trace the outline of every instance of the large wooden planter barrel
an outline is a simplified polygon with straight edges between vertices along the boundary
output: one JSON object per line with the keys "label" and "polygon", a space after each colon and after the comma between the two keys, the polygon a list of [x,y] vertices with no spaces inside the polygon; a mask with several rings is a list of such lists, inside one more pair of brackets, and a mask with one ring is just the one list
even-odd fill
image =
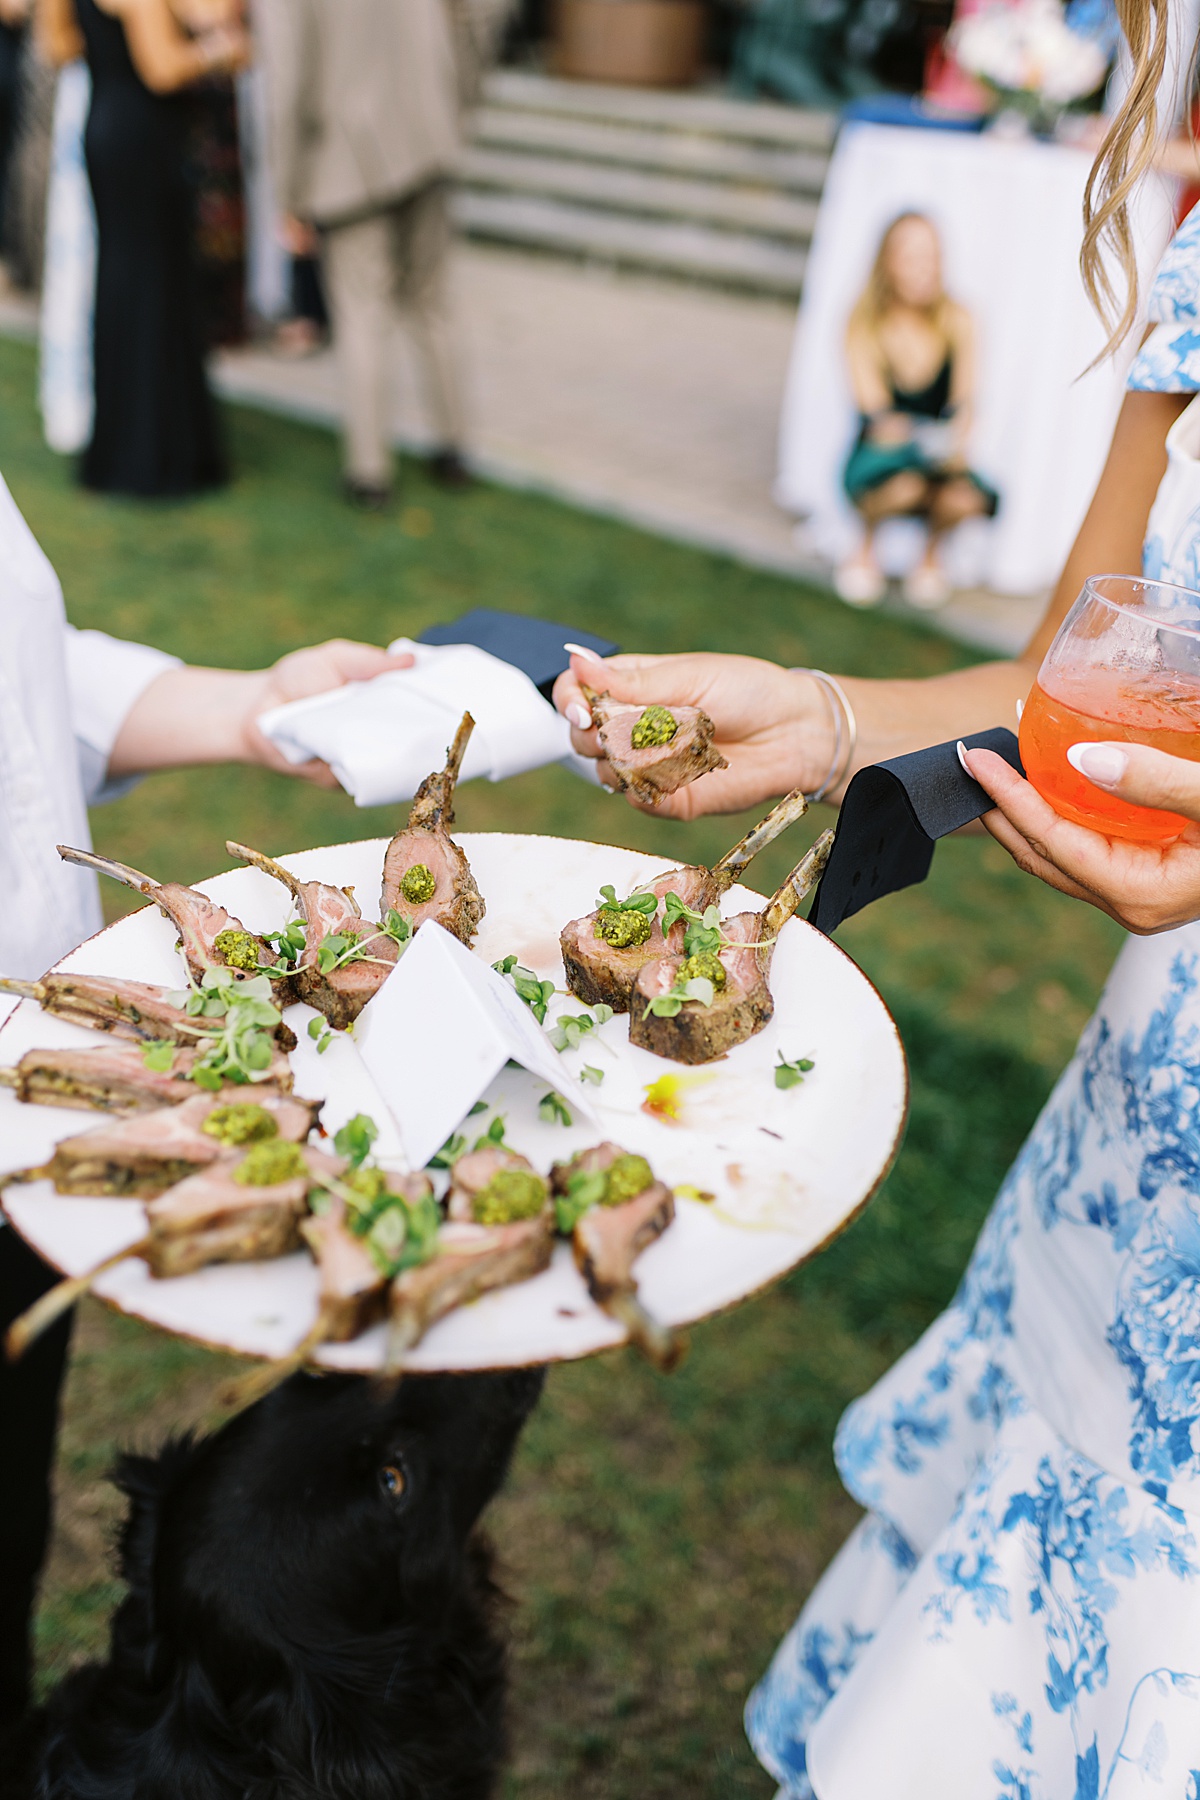
{"label": "large wooden planter barrel", "polygon": [[556,74],[574,79],[655,87],[680,87],[695,83],[699,79],[705,44],[706,12],[704,0],[556,0],[552,59]]}

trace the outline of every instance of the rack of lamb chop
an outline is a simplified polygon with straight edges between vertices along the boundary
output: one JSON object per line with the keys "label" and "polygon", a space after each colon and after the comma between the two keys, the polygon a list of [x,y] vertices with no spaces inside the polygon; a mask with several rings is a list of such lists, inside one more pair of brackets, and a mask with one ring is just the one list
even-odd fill
{"label": "rack of lamb chop", "polygon": [[636,979],[630,1011],[630,1041],[661,1056],[690,1065],[710,1062],[762,1030],[773,1015],[774,1005],[768,983],[772,954],[780,930],[820,879],[832,848],[834,832],[823,832],[761,912],[738,914],[711,927],[700,926],[700,946],[685,933],[684,954],[674,953],[646,965]]}
{"label": "rack of lamb chop", "polygon": [[678,1337],[648,1314],[639,1299],[633,1266],[641,1252],[667,1229],[675,1217],[674,1193],[654,1176],[648,1161],[606,1140],[550,1170],[559,1228],[570,1232],[574,1258],[595,1302],[626,1328],[631,1341],[658,1367],[666,1371],[677,1363],[685,1347]]}
{"label": "rack of lamb chop", "polygon": [[83,1295],[100,1275],[125,1260],[140,1256],[156,1278],[175,1278],[217,1263],[260,1261],[282,1256],[301,1247],[300,1231],[310,1192],[343,1174],[346,1160],[277,1135],[236,1149],[227,1149],[208,1166],[184,1178],[146,1206],[146,1236],[85,1273],[60,1282],[11,1325],[4,1341],[8,1358],[16,1359],[42,1331]]}
{"label": "rack of lamb chop", "polygon": [[[280,863],[252,848],[228,841],[226,851],[288,887],[305,927],[305,946],[290,978],[291,997],[315,1007],[336,1030],[351,1025],[394,968],[401,949],[396,939],[376,923],[363,920],[352,890],[313,880],[303,881]],[[333,964],[326,970],[321,967],[322,960]]]}
{"label": "rack of lamb chop", "polygon": [[454,821],[454,791],[474,722],[469,713],[464,713],[443,769],[425,778],[414,799],[406,827],[392,839],[385,854],[380,912],[385,921],[393,911],[406,920],[414,934],[427,919],[432,919],[469,946],[487,909],[464,853],[448,832]]}
{"label": "rack of lamb chop", "polygon": [[615,1012],[628,1012],[636,980],[645,966],[671,954],[682,952],[684,928],[678,921],[664,937],[659,912],[665,895],[675,892],[687,907],[701,913],[739,880],[753,859],[808,810],[804,793],[798,789],[775,805],[763,820],[710,869],[699,865],[681,867],[654,878],[623,902],[612,897],[594,911],[565,925],[559,937],[568,989],[587,1005],[606,1004]]}
{"label": "rack of lamb chop", "polygon": [[[12,1088],[21,1102],[124,1113],[177,1105],[197,1094],[193,1076],[205,1050],[202,1041],[198,1047],[178,1046],[171,1049],[168,1061],[150,1066],[145,1059],[145,1047],[135,1044],[115,1043],[75,1048],[36,1049],[25,1052],[16,1065],[0,1068],[0,1085]],[[290,1093],[294,1078],[286,1055],[278,1047],[254,1084],[256,1095],[265,1088]]]}
{"label": "rack of lamb chop", "polygon": [[441,1217],[428,1176],[424,1172],[402,1175],[371,1166],[347,1169],[324,1190],[310,1196],[311,1214],[299,1228],[317,1266],[318,1298],[316,1321],[290,1353],[230,1385],[223,1396],[228,1403],[241,1408],[259,1399],[304,1365],[322,1343],[345,1342],[361,1334],[387,1314],[389,1284],[401,1269],[413,1267],[434,1255]]}
{"label": "rack of lamb chop", "polygon": [[614,700],[583,685],[582,692],[589,705],[605,757],[622,791],[629,790],[638,801],[652,805],[708,772],[730,766],[714,744],[715,727],[710,717],[698,707],[683,705],[649,705],[644,708]]}
{"label": "rack of lamb chop", "polygon": [[280,984],[280,999],[287,1004],[289,973],[275,951],[221,906],[192,888],[176,883],[159,884],[150,877],[123,864],[92,852],[59,845],[58,853],[66,861],[101,873],[151,900],[176,926],[180,935],[179,945],[194,980],[199,980],[205,969],[219,964],[250,973],[265,973]]}
{"label": "rack of lamb chop", "polygon": [[405,1355],[440,1317],[492,1290],[525,1281],[548,1267],[553,1250],[554,1220],[548,1184],[523,1157],[500,1146],[486,1146],[461,1156],[452,1167],[448,1202],[449,1218],[437,1234],[436,1253],[428,1260],[395,1276],[388,1295],[389,1331],[386,1368],[397,1371]]}
{"label": "rack of lamb chop", "polygon": [[[0,991],[37,1001],[44,1011],[67,1021],[138,1042],[164,1042],[191,1044],[210,1034],[212,1028],[174,1002],[166,988],[120,978],[51,970],[35,983],[0,976]],[[282,1020],[273,1032],[280,1049],[288,1052],[296,1047],[296,1036]]]}
{"label": "rack of lamb chop", "polygon": [[276,1139],[303,1144],[315,1125],[321,1104],[273,1093],[257,1094],[255,1100],[231,1099],[232,1090],[215,1094],[194,1092],[182,1103],[103,1124],[60,1141],[48,1163],[4,1177],[10,1183],[50,1179],[58,1193],[145,1199],[157,1197],[184,1178],[219,1160],[233,1148]]}

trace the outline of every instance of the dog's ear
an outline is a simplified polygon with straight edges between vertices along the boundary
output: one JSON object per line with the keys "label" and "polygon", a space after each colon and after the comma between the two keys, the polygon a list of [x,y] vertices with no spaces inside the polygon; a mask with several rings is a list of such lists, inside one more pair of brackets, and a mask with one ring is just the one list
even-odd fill
{"label": "dog's ear", "polygon": [[[163,1505],[194,1459],[196,1446],[191,1434],[169,1441],[154,1458],[123,1452],[112,1471],[112,1481],[128,1500],[128,1509],[117,1539],[119,1572],[132,1593],[153,1614],[154,1569]],[[153,1616],[147,1616],[147,1627],[153,1630]]]}

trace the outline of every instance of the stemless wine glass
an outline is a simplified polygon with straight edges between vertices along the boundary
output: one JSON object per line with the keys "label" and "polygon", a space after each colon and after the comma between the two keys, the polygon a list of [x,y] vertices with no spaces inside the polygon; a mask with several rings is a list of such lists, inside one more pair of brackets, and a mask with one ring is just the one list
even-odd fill
{"label": "stemless wine glass", "polygon": [[1098,788],[1072,767],[1065,754],[1071,744],[1088,741],[1127,741],[1147,744],[1190,760],[1200,760],[1200,594],[1174,585],[1138,577],[1099,575],[1089,578],[1048,649],[1020,721],[1020,752],[1028,779],[1059,814],[1111,837],[1149,844],[1171,842],[1190,822],[1177,813],[1131,804]]}

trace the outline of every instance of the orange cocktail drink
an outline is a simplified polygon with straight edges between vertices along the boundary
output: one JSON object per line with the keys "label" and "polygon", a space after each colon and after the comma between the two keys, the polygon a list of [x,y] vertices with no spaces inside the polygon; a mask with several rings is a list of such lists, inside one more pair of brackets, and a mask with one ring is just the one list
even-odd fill
{"label": "orange cocktail drink", "polygon": [[1103,576],[1090,579],[1050,647],[1024,709],[1020,725],[1020,755],[1028,778],[1058,814],[1109,836],[1148,844],[1174,841],[1190,822],[1177,813],[1133,805],[1095,785],[1071,765],[1066,754],[1071,745],[1088,742],[1137,742],[1200,762],[1200,594],[1139,578]]}

